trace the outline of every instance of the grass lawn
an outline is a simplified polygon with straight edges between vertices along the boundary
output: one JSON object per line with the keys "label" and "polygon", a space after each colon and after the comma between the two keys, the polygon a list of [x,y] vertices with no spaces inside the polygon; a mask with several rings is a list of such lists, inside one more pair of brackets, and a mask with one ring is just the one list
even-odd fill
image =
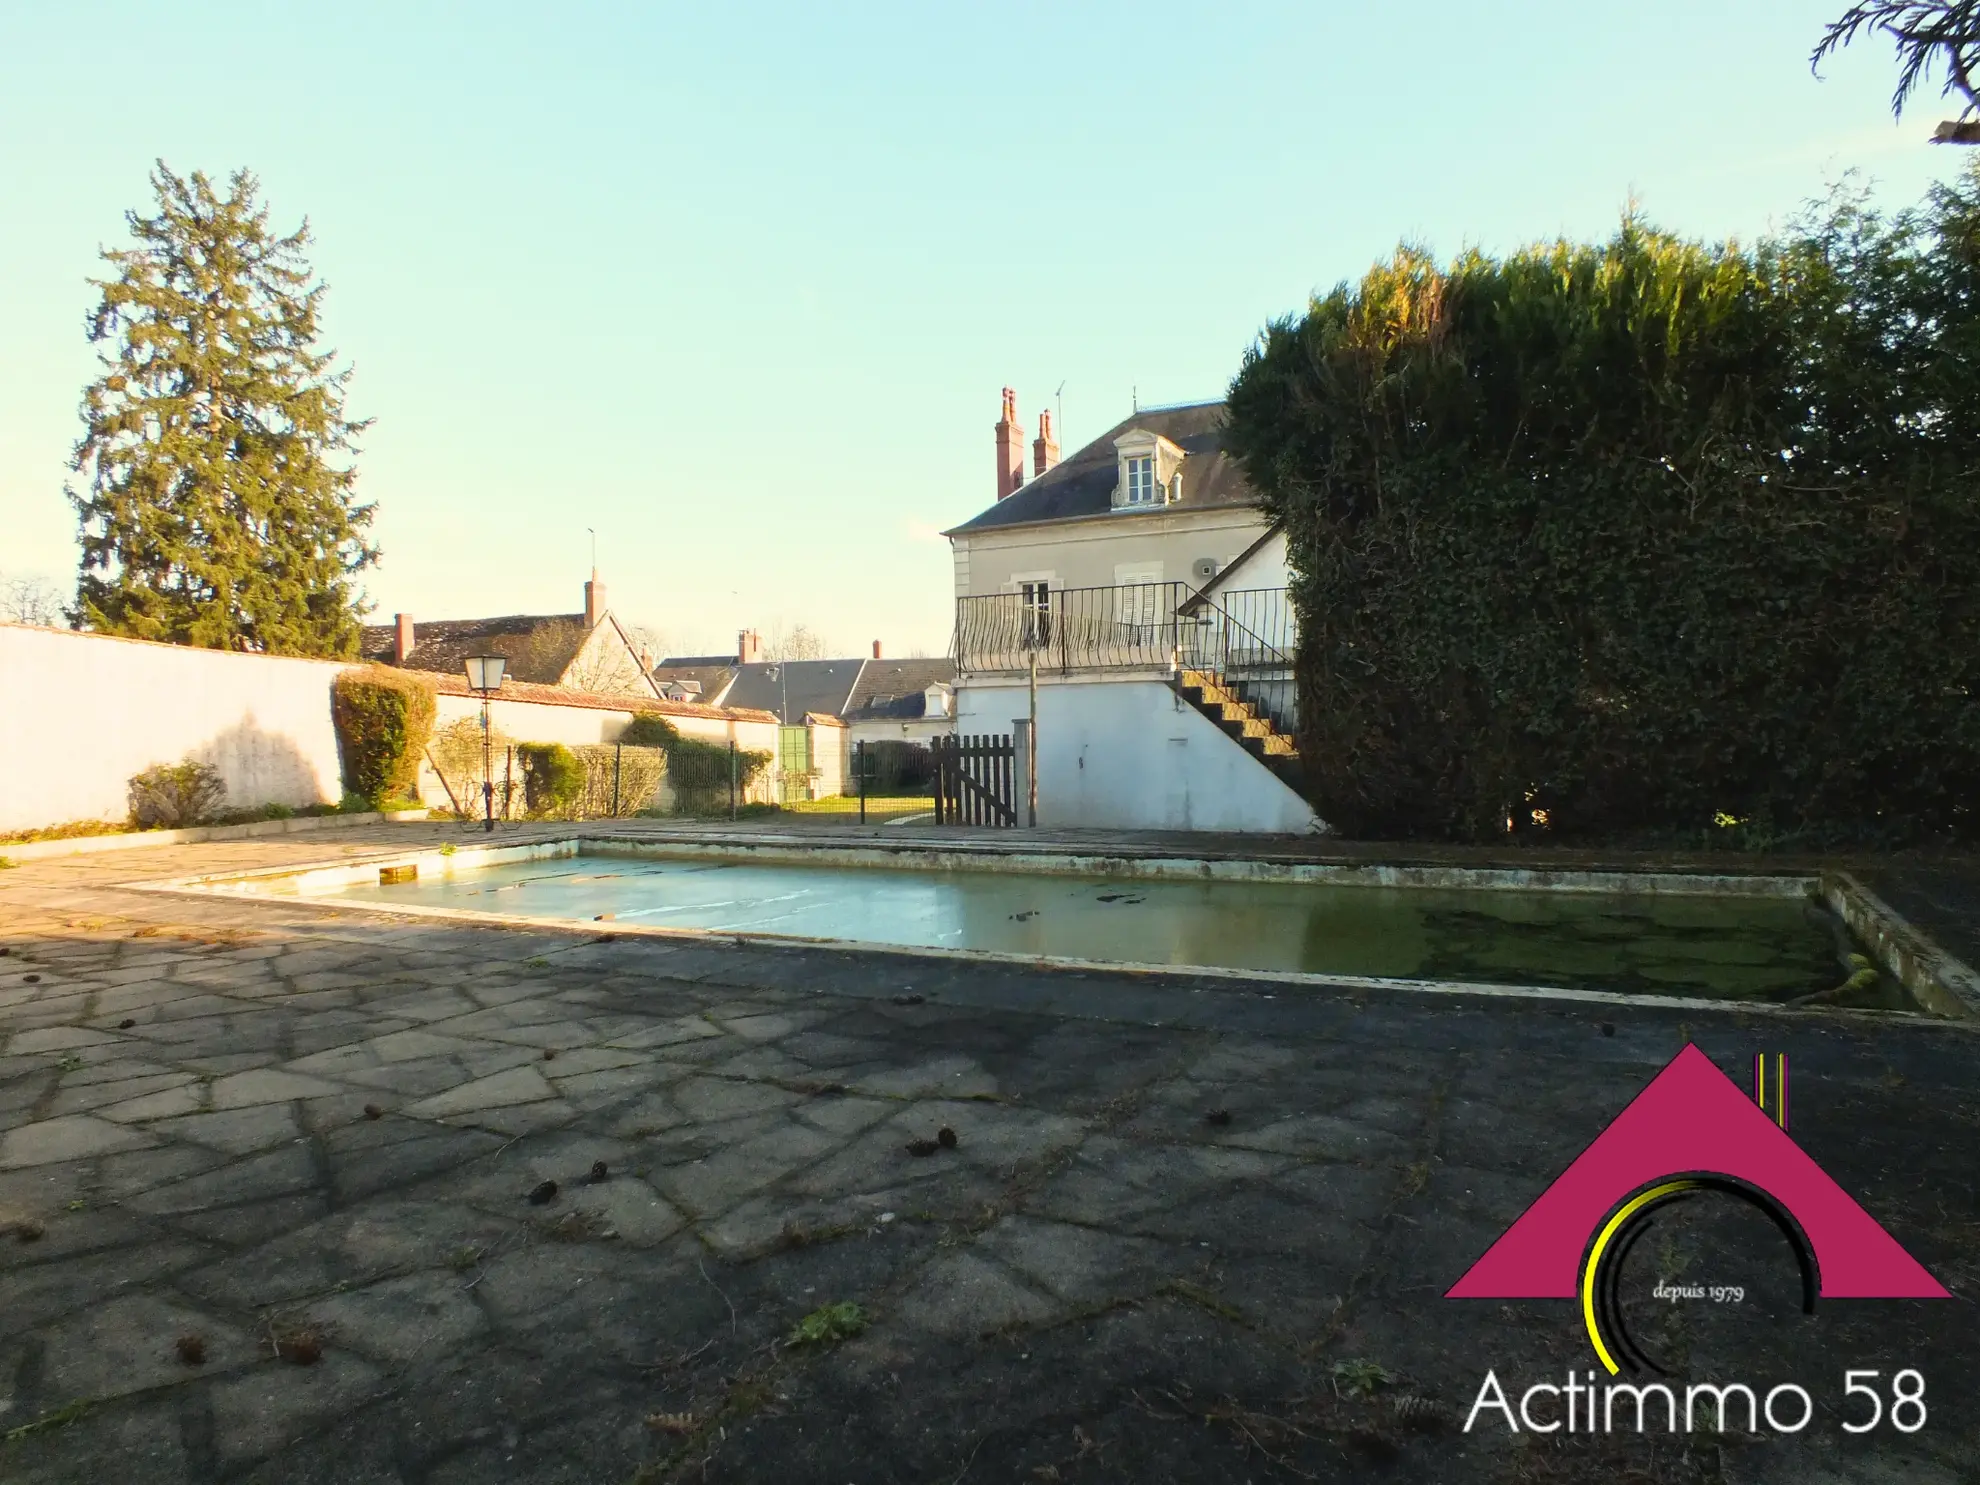
{"label": "grass lawn", "polygon": [[[869,795],[865,803],[868,814],[892,814],[932,812],[934,808],[933,796],[906,795],[886,796]],[[858,813],[861,803],[856,795],[839,795],[808,801],[794,801],[781,807],[787,811],[795,813],[817,814]]]}

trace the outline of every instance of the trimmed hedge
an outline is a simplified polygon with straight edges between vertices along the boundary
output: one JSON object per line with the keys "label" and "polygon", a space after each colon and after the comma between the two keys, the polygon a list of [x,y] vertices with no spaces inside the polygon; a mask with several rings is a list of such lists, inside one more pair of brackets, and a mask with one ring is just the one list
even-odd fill
{"label": "trimmed hedge", "polygon": [[340,750],[345,788],[372,809],[389,809],[409,800],[416,803],[419,767],[433,729],[436,710],[435,692],[430,685],[400,671],[382,667],[369,667],[340,673],[332,686],[332,716]]}
{"label": "trimmed hedge", "polygon": [[[729,802],[731,751],[727,743],[685,736],[664,715],[643,713],[636,716],[618,740],[627,746],[655,746],[667,752],[667,780],[677,813],[698,814],[726,812]],[[769,751],[737,750],[734,754],[736,797],[741,801],[775,760]]]}
{"label": "trimmed hedge", "polygon": [[1316,809],[1345,834],[1374,838],[1503,839],[1509,829],[1586,840],[1720,840],[1730,844],[1890,843],[1980,835],[1980,169],[1911,211],[1884,218],[1840,194],[1778,239],[1751,249],[1680,241],[1631,219],[1605,244],[1548,243],[1499,260],[1471,252],[1444,266],[1410,249],[1267,331],[1231,386],[1226,444],[1287,530],[1299,623],[1300,754]]}
{"label": "trimmed hedge", "polygon": [[526,810],[533,816],[556,816],[568,813],[584,792],[586,774],[583,763],[571,748],[559,743],[519,743],[515,749],[522,772]]}

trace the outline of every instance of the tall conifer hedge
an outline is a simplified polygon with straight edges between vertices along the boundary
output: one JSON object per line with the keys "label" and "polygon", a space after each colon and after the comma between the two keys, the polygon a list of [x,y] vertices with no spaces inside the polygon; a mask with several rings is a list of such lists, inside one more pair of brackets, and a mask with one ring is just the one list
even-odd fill
{"label": "tall conifer hedge", "polygon": [[1350,835],[1478,840],[1539,828],[1564,838],[1891,841],[1980,834],[1980,170],[1889,218],[1842,192],[1781,237],[1750,249],[1685,242],[1629,217],[1607,243],[1548,243],[1499,259],[1471,252],[1445,265],[1411,249],[1267,330],[1231,386],[1228,444],[1289,531],[1299,620],[1300,746],[1315,805]]}

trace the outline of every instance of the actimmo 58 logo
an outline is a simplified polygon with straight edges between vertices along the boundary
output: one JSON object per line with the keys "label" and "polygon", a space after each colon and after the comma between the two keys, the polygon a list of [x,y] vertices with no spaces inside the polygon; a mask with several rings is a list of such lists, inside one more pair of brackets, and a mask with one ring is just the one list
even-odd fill
{"label": "actimmo 58 logo", "polygon": [[[1620,1289],[1628,1258],[1662,1213],[1704,1196],[1719,1195],[1756,1210],[1779,1232],[1798,1270],[1800,1307],[1813,1315],[1818,1299],[1943,1299],[1948,1292],[1810,1158],[1788,1134],[1786,1057],[1755,1057],[1753,1096],[1748,1097],[1695,1045],[1687,1045],[1446,1293],[1450,1299],[1575,1299],[1599,1371],[1569,1369],[1565,1383],[1542,1382],[1510,1391],[1490,1369],[1468,1415],[1465,1429],[1501,1421],[1515,1432],[1642,1432],[1662,1425],[1669,1432],[1735,1428],[1797,1433],[1816,1412],[1808,1389],[1789,1381],[1760,1392],[1743,1382],[1696,1382],[1678,1389],[1626,1322]],[[1841,1380],[1847,1433],[1865,1433],[1885,1424],[1913,1433],[1926,1424],[1925,1378],[1915,1367],[1884,1377],[1880,1370],[1848,1370]],[[1651,1293],[1657,1301],[1738,1304],[1747,1297],[1741,1285],[1660,1283]]]}

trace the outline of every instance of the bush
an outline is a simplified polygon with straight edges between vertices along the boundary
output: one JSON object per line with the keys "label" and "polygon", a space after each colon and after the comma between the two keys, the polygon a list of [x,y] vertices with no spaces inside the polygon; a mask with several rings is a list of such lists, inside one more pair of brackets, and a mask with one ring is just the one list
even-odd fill
{"label": "bush", "polygon": [[1758,839],[1885,842],[1980,835],[1980,501],[1980,167],[1915,211],[1882,219],[1845,194],[1777,240],[1751,249],[1680,241],[1631,218],[1607,243],[1548,243],[1499,259],[1471,252],[1444,266],[1410,249],[1268,330],[1231,386],[1226,443],[1288,535],[1297,616],[1300,757],[1318,813],[1348,835],[1502,840],[1509,829],[1587,840],[1708,832],[1725,815]]}
{"label": "bush", "polygon": [[340,750],[346,789],[363,800],[367,810],[395,809],[410,800],[416,803],[420,762],[433,730],[436,707],[434,690],[428,683],[382,666],[340,673],[332,687],[332,715]]}
{"label": "bush", "polygon": [[200,824],[211,816],[225,795],[225,786],[216,770],[189,758],[177,765],[155,765],[132,777],[127,786],[131,822],[137,829],[180,828]]}
{"label": "bush", "polygon": [[932,792],[934,776],[933,753],[926,745],[902,740],[877,740],[866,742],[859,752],[864,755],[868,794],[923,794]]}
{"label": "bush", "polygon": [[507,773],[507,751],[513,739],[493,725],[486,740],[478,718],[462,718],[435,732],[427,750],[456,814],[464,818],[482,818],[486,808],[483,786],[485,765],[493,763],[494,810],[499,817],[508,818],[512,801],[509,796],[514,782]]}
{"label": "bush", "polygon": [[644,713],[636,716],[616,741],[626,746],[656,747],[670,749],[683,740],[678,728],[663,716],[652,713]]}
{"label": "bush", "polygon": [[[726,813],[730,802],[732,755],[729,743],[683,735],[675,724],[661,714],[647,713],[637,715],[617,740],[626,747],[653,747],[666,750],[666,783],[673,800],[673,813],[695,815]],[[735,793],[739,805],[759,784],[775,760],[769,751],[737,750],[733,755]]]}
{"label": "bush", "polygon": [[516,754],[522,769],[526,809],[532,816],[555,817],[568,814],[583,794],[586,775],[583,763],[571,749],[562,744],[524,743],[517,745]]}

